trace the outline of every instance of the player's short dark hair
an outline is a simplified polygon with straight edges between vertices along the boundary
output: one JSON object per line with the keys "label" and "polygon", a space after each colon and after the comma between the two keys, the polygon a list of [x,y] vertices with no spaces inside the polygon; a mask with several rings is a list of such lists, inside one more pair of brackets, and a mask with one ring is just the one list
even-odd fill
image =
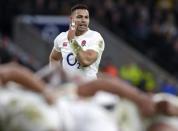
{"label": "player's short dark hair", "polygon": [[71,9],[71,13],[72,13],[76,10],[79,9],[83,9],[88,10],[88,6],[84,4],[78,4],[74,5]]}

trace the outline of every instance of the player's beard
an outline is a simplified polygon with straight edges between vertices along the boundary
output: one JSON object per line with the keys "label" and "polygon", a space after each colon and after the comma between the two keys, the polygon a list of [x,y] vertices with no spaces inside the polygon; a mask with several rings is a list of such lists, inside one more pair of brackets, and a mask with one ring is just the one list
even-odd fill
{"label": "player's beard", "polygon": [[82,33],[86,32],[88,30],[88,26],[86,25],[79,25],[77,28],[78,31]]}

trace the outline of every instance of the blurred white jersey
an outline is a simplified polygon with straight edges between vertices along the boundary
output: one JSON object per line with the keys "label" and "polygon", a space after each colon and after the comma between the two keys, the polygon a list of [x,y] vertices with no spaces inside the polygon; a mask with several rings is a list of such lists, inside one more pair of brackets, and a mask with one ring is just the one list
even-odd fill
{"label": "blurred white jersey", "polygon": [[44,100],[41,96],[33,92],[28,92],[24,90],[22,90],[15,87],[15,89],[14,84],[9,87],[11,88],[4,88],[4,89],[0,87],[0,130],[3,131],[12,131],[16,130],[21,131],[49,131],[53,130],[57,131],[59,129],[59,125],[61,122],[59,117],[58,112],[54,106],[49,106]]}
{"label": "blurred white jersey", "polygon": [[83,67],[81,68],[80,64],[75,57],[72,52],[73,52],[69,43],[68,39],[67,38],[68,32],[69,31],[60,33],[55,39],[54,42],[54,49],[59,52],[61,52],[63,58],[62,63],[63,68],[66,72],[71,73],[75,72],[80,71],[83,73],[85,78],[89,80],[96,79],[99,65],[101,59],[102,53],[104,49],[105,45],[104,41],[99,32],[93,31],[89,29],[87,32],[80,36],[75,36],[75,40],[77,41],[84,51],[88,50],[89,49],[96,51],[98,54],[97,60],[94,63],[87,67]]}
{"label": "blurred white jersey", "polygon": [[62,98],[61,98],[58,103],[58,110],[60,114],[59,115],[62,119],[63,124],[60,129],[63,131],[119,131],[117,124],[107,113],[104,109],[96,104],[83,100],[75,101],[69,101]]}
{"label": "blurred white jersey", "polygon": [[48,105],[41,96],[35,93],[31,92],[27,92],[26,90],[22,90],[14,87],[13,84],[11,89],[6,88],[6,89],[0,88],[0,130],[7,131],[11,131],[15,130],[22,131],[76,131],[119,131],[117,125],[114,120],[109,117],[105,110],[96,104],[92,103],[88,101],[82,100],[75,98],[75,85],[71,84],[67,84],[60,90],[56,90],[56,92],[59,96],[55,104],[53,105]]}

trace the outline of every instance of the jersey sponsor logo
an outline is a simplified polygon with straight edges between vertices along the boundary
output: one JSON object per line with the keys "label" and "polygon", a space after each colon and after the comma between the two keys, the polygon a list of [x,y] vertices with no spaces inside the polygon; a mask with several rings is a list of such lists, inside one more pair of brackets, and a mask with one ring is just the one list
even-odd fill
{"label": "jersey sponsor logo", "polygon": [[63,47],[66,47],[67,46],[67,42],[63,42]]}
{"label": "jersey sponsor logo", "polygon": [[67,61],[68,65],[73,66],[75,66],[76,65],[78,70],[79,68],[80,70],[80,64],[74,56],[73,53],[69,53],[66,58],[67,58]]}
{"label": "jersey sponsor logo", "polygon": [[86,46],[86,40],[83,40],[81,43],[82,46]]}

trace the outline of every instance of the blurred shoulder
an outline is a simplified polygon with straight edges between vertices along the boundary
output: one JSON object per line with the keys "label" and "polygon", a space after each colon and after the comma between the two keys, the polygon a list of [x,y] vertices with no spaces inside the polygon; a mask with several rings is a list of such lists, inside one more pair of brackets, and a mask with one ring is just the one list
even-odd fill
{"label": "blurred shoulder", "polygon": [[93,37],[103,39],[102,35],[98,32],[93,30],[90,30],[89,28],[88,34],[92,36]]}
{"label": "blurred shoulder", "polygon": [[54,41],[58,41],[67,37],[67,33],[68,31],[64,32],[62,32],[58,35],[56,37]]}

